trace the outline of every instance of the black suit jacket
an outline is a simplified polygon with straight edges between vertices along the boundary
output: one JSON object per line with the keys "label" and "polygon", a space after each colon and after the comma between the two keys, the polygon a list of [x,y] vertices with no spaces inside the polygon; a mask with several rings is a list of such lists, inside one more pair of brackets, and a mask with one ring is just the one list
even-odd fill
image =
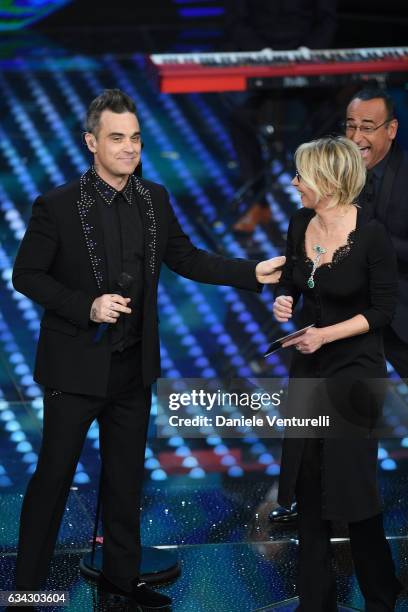
{"label": "black suit jacket", "polygon": [[[97,325],[90,321],[90,311],[93,300],[108,291],[103,236],[89,170],[80,179],[57,188],[38,198],[33,205],[32,216],[16,258],[13,274],[13,284],[16,289],[44,308],[36,359],[34,378],[39,384],[66,392],[106,396],[111,354],[108,334],[104,335],[99,343],[94,342]],[[243,289],[260,290],[255,275],[256,262],[224,258],[195,248],[182,230],[172,210],[166,190],[161,185],[132,176],[143,218],[145,250],[142,347],[142,368],[144,385],[150,385],[160,374],[160,363],[157,306],[157,290],[162,261],[171,269],[185,277],[205,283],[229,285]]]}
{"label": "black suit jacket", "polygon": [[394,245],[397,255],[399,282],[399,289],[396,313],[392,323],[392,327],[401,339],[408,343],[408,156],[395,141],[390,151],[390,157],[386,166],[380,188],[376,195],[375,216],[386,227]]}

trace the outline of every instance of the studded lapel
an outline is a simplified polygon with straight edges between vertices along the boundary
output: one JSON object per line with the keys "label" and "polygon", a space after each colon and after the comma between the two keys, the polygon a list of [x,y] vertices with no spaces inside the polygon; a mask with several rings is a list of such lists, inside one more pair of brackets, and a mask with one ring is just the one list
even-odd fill
{"label": "studded lapel", "polygon": [[80,177],[80,198],[77,203],[78,210],[86,245],[90,259],[92,270],[97,286],[101,293],[108,292],[105,259],[105,255],[101,222],[99,218],[91,177],[92,177],[91,170],[89,170]]}
{"label": "studded lapel", "polygon": [[132,175],[133,184],[137,194],[142,198],[144,206],[142,206],[143,224],[144,228],[145,272],[145,278],[148,282],[157,273],[157,225],[153,207],[151,193],[149,189],[145,187],[140,179],[134,175]]}
{"label": "studded lapel", "polygon": [[[96,202],[92,185],[92,170],[90,169],[81,176],[80,183],[80,198],[77,204],[84,236],[90,259],[92,269],[98,288],[102,293],[108,291],[102,228],[98,214]],[[144,186],[138,177],[132,175],[131,179],[136,192],[141,198],[143,202],[142,210],[145,242],[145,280],[150,281],[157,272],[157,227],[150,190]]]}

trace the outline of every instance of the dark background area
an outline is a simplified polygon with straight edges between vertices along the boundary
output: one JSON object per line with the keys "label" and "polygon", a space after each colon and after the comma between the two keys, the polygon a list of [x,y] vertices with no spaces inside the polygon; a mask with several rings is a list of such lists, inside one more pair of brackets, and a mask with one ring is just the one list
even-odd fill
{"label": "dark background area", "polygon": [[[223,0],[204,2],[182,2],[178,0],[150,0],[146,2],[123,0],[111,3],[94,0],[77,0],[27,29],[27,33],[31,31],[81,52],[146,52],[179,50],[186,38],[186,31],[192,34],[194,48],[209,50],[218,46],[223,38]],[[364,1],[338,0],[338,24],[334,47],[393,46],[405,46],[407,42],[408,20],[408,3],[401,0],[390,0],[385,3],[379,0]],[[197,14],[194,18],[186,15],[186,10],[206,10],[210,15]],[[209,49],[207,40],[211,40]]]}

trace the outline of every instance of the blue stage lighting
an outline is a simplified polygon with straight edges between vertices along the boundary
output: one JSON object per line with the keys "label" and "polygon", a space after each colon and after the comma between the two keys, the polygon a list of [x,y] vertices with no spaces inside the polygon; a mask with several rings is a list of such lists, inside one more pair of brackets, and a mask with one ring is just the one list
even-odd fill
{"label": "blue stage lighting", "polygon": [[160,463],[157,458],[152,457],[145,460],[145,468],[151,470],[152,470],[156,469],[160,467]]}
{"label": "blue stage lighting", "polygon": [[393,459],[389,458],[382,460],[380,464],[380,465],[383,470],[390,471],[394,470],[397,468],[397,464],[396,463]]}
{"label": "blue stage lighting", "polygon": [[228,476],[233,477],[240,477],[244,475],[244,471],[241,466],[235,465],[229,468],[227,472]]}
{"label": "blue stage lighting", "polygon": [[188,476],[191,478],[196,479],[201,479],[205,477],[206,473],[204,469],[200,467],[195,467],[189,472]]}
{"label": "blue stage lighting", "polygon": [[268,465],[265,471],[265,475],[266,474],[269,476],[275,476],[279,475],[280,471],[280,466],[277,464],[273,463],[269,465]]}
{"label": "blue stage lighting", "polygon": [[268,465],[275,461],[274,460],[273,456],[269,453],[262,453],[258,458],[258,462],[262,464],[267,465]]}
{"label": "blue stage lighting", "polygon": [[176,456],[185,457],[190,456],[191,452],[190,448],[184,445],[183,445],[176,448],[175,453]]}
{"label": "blue stage lighting", "polygon": [[206,439],[207,443],[212,446],[221,444],[222,442],[222,440],[220,436],[216,435],[208,435]]}
{"label": "blue stage lighting", "polygon": [[20,442],[26,439],[26,436],[24,432],[22,431],[14,431],[10,436],[10,440],[14,442]]}
{"label": "blue stage lighting", "polygon": [[229,451],[228,447],[222,443],[215,446],[214,451],[215,454],[218,455],[224,455],[228,453]]}
{"label": "blue stage lighting", "polygon": [[4,427],[6,431],[13,432],[20,430],[21,428],[20,424],[15,420],[11,420],[7,422]]}
{"label": "blue stage lighting", "polygon": [[222,466],[232,466],[236,464],[236,460],[234,456],[229,454],[227,454],[223,456],[220,462]]}
{"label": "blue stage lighting", "polygon": [[252,454],[259,454],[267,452],[267,449],[265,445],[261,442],[254,443],[250,450]]}
{"label": "blue stage lighting", "polygon": [[73,481],[77,484],[86,484],[90,482],[90,479],[88,475],[84,472],[79,472],[75,474]]}
{"label": "blue stage lighting", "polygon": [[388,453],[387,450],[382,447],[379,447],[378,450],[377,456],[379,460],[384,459],[388,457]]}
{"label": "blue stage lighting", "polygon": [[167,479],[167,475],[165,471],[162,469],[157,469],[153,471],[150,476],[152,480],[157,481],[163,481]]}
{"label": "blue stage lighting", "polygon": [[18,443],[16,447],[17,452],[24,453],[31,452],[33,449],[31,444],[27,441],[22,441]]}
{"label": "blue stage lighting", "polygon": [[183,443],[184,445],[184,439],[180,436],[173,436],[173,437],[168,439],[167,442],[168,445],[171,446],[177,447],[182,445]]}
{"label": "blue stage lighting", "polygon": [[182,461],[182,466],[188,468],[193,468],[198,466],[198,460],[194,457],[190,455],[190,456],[184,458],[183,463]]}
{"label": "blue stage lighting", "polygon": [[21,458],[24,463],[32,464],[36,464],[38,460],[38,457],[36,453],[34,452],[28,452],[21,457],[23,458]]}

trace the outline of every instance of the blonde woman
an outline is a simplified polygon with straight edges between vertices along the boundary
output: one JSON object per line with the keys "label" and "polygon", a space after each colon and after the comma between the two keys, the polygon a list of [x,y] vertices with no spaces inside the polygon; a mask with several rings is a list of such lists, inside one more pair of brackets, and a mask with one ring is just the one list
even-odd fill
{"label": "blonde woman", "polygon": [[[328,137],[301,145],[295,153],[297,172],[292,182],[300,194],[303,207],[293,215],[288,229],[286,263],[275,295],[274,314],[279,323],[289,321],[298,298],[303,297],[300,326],[316,323],[302,335],[286,344],[295,348],[290,373],[295,378],[381,379],[387,376],[382,340],[382,328],[391,322],[396,301],[397,273],[393,247],[382,225],[374,220],[363,222],[361,211],[355,203],[365,181],[365,169],[358,146],[344,137]],[[401,590],[384,532],[376,478],[377,452],[378,442],[374,439],[288,439],[284,439],[279,488],[279,503],[288,508],[296,497],[299,516],[299,559],[298,590],[301,612],[333,612],[337,610],[335,580],[331,560],[330,537],[331,520],[348,522],[352,555],[358,581],[366,603],[366,612],[384,612],[394,610],[396,598]]]}

